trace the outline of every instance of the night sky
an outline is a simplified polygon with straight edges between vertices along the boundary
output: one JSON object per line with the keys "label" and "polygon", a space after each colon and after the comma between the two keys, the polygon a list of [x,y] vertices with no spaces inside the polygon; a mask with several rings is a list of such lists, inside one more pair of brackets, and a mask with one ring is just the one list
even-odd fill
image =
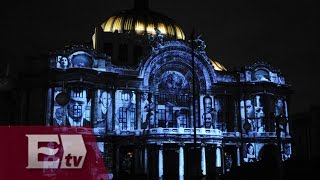
{"label": "night sky", "polygon": [[[150,8],[166,15],[173,19],[183,27],[186,37],[190,37],[193,26],[197,32],[202,34],[207,45],[207,55],[211,58],[217,60],[229,69],[254,62],[258,59],[263,59],[275,67],[280,69],[293,86],[294,93],[291,105],[291,113],[302,112],[308,110],[311,104],[319,104],[320,96],[320,89],[316,87],[319,82],[318,67],[319,53],[319,43],[315,40],[320,37],[316,32],[320,32],[315,23],[320,21],[317,17],[320,11],[316,7],[315,0],[306,0],[298,2],[274,0],[262,1],[252,0],[248,1],[213,0],[190,1],[180,0],[150,0]],[[78,1],[74,0],[36,1],[31,0],[22,2],[8,1],[8,5],[2,7],[1,14],[1,53],[5,55],[1,63],[10,61],[14,64],[18,65],[24,56],[45,54],[56,49],[63,49],[65,45],[90,41],[95,26],[99,24],[116,11],[133,8],[133,0],[119,0],[115,1],[103,0]],[[18,71],[24,66],[12,66],[13,71]]]}

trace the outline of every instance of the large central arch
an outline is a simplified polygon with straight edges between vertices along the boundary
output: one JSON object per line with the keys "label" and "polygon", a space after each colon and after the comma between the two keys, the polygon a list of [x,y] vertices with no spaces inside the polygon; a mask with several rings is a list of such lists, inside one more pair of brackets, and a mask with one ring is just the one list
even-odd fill
{"label": "large central arch", "polygon": [[[143,79],[143,88],[150,88],[154,90],[158,88],[159,79],[161,74],[167,71],[175,71],[183,74],[188,82],[192,82],[192,50],[187,43],[182,42],[178,41],[166,41],[156,54],[154,51],[149,57],[143,64],[139,74],[139,77]],[[194,61],[195,79],[195,84],[198,92],[209,90],[215,81],[215,73],[213,68],[209,62],[207,57],[199,52],[195,51]],[[188,83],[190,84],[189,88],[192,88],[192,83]]]}

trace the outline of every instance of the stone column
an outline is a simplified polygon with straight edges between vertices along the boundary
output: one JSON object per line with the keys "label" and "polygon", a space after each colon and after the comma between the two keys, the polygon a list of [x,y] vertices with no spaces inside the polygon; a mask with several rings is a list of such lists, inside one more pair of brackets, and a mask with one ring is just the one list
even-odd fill
{"label": "stone column", "polygon": [[240,132],[241,134],[241,128],[239,128],[239,124],[241,125],[241,121],[240,120],[240,124],[239,122],[239,119],[242,119],[238,117],[240,117],[239,114],[240,110],[239,112],[239,104],[240,100],[238,98],[238,101],[233,99],[234,107],[234,132]]}
{"label": "stone column", "polygon": [[137,119],[136,117],[137,123],[137,129],[140,130],[141,130],[142,117],[141,114],[142,113],[141,110],[141,97],[142,93],[141,92],[137,92],[136,95],[136,107],[137,117],[136,115]]}
{"label": "stone column", "polygon": [[196,119],[195,118],[193,111],[193,107],[194,108],[192,103],[191,102],[189,108],[190,106],[190,127],[193,128],[194,128],[194,122],[192,122]]}
{"label": "stone column", "polygon": [[163,176],[163,145],[161,144],[159,148],[158,163],[158,174],[159,180],[162,180]]}
{"label": "stone column", "polygon": [[119,148],[121,147],[117,146],[116,147],[116,158],[115,156],[116,160],[116,175],[119,176],[119,171],[120,159],[119,155],[120,157],[120,149]]}
{"label": "stone column", "polygon": [[116,91],[112,90],[110,92],[112,99],[112,130],[117,131],[119,128],[119,124],[116,113],[116,104],[115,106],[116,102],[115,92]]}
{"label": "stone column", "polygon": [[205,149],[206,145],[205,144],[201,144],[201,166],[202,174],[205,175],[206,175],[206,153]]}
{"label": "stone column", "polygon": [[140,163],[140,149],[137,145],[134,150],[134,168],[135,174],[138,174],[140,169],[139,163],[140,165],[139,161]]}
{"label": "stone column", "polygon": [[223,144],[220,148],[220,154],[221,152],[220,156],[221,154],[221,160],[222,174],[225,174],[225,159],[224,150],[224,146]]}
{"label": "stone column", "polygon": [[108,171],[109,176],[115,174],[114,163],[114,159],[115,159],[113,155],[114,149],[114,147],[112,143],[108,142],[107,141],[104,145],[104,147],[108,147],[106,148],[105,149],[104,156],[105,156],[104,158],[106,167]]}
{"label": "stone column", "polygon": [[240,155],[240,146],[237,145],[237,166],[240,166],[241,159],[239,158],[241,158]]}
{"label": "stone column", "polygon": [[184,178],[184,151],[183,146],[184,146],[183,144],[179,144],[179,180],[183,180]]}
{"label": "stone column", "polygon": [[216,149],[216,167],[221,167],[221,145],[219,144],[217,144]]}
{"label": "stone column", "polygon": [[144,172],[147,176],[148,172],[148,150],[147,146],[145,146],[144,151]]}
{"label": "stone column", "polygon": [[[287,102],[288,101],[284,100],[285,114],[286,118],[288,118],[288,109]],[[287,123],[285,129],[286,127],[286,134],[290,135],[288,134],[290,134],[289,129],[289,123],[287,119]]]}
{"label": "stone column", "polygon": [[109,91],[107,92],[108,98],[108,100],[110,96],[111,100],[111,104],[110,105],[108,101],[107,113],[108,111],[107,115],[107,119],[106,121],[107,125],[106,132],[110,133],[111,131],[112,133],[113,127],[113,108],[114,110],[113,105],[115,100],[113,95],[112,95],[114,91]]}

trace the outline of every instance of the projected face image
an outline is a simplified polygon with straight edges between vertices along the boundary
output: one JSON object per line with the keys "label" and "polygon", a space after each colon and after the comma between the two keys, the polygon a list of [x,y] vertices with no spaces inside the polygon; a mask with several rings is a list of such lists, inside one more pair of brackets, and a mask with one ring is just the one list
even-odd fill
{"label": "projected face image", "polygon": [[164,90],[168,90],[173,92],[177,92],[177,94],[180,90],[188,88],[188,82],[185,77],[181,73],[174,71],[167,71],[161,75],[161,81],[160,79],[159,89]]}
{"label": "projected face image", "polygon": [[94,127],[94,133],[97,135],[102,135],[106,133],[106,130],[111,131],[112,129],[112,100],[111,93],[109,93],[106,91],[102,90],[98,90],[96,96],[98,100],[96,103],[95,116],[93,127]]}
{"label": "projected face image", "polygon": [[[53,121],[53,125],[66,126],[90,126],[91,124],[91,120],[90,116],[91,112],[91,107],[90,96],[88,96],[87,90],[85,90],[81,88],[73,88],[65,91],[68,93],[68,100],[66,105],[65,106],[59,105],[56,99],[57,98],[54,98]],[[55,97],[63,91],[61,87],[56,87],[54,91]],[[47,123],[50,124],[52,123]]]}
{"label": "projected face image", "polygon": [[283,113],[284,109],[284,105],[282,99],[277,99],[276,103],[275,104],[275,114],[276,116],[283,115],[284,115],[284,111]]}
{"label": "projected face image", "polygon": [[261,70],[257,70],[254,75],[255,80],[260,81],[269,81],[269,72],[265,70],[259,69]]}
{"label": "projected face image", "polygon": [[149,113],[147,114],[147,118],[149,121],[151,127],[154,127],[155,122],[154,119],[154,115],[152,111],[151,113]]}
{"label": "projected face image", "polygon": [[256,161],[255,157],[256,159],[255,155],[254,144],[252,143],[246,143],[245,148],[245,154],[246,152],[244,160],[246,162],[254,162]]}
{"label": "projected face image", "polygon": [[86,68],[91,68],[93,64],[93,60],[91,56],[88,54],[84,52],[75,52],[77,53],[73,53],[70,57],[71,61],[73,67],[78,68],[83,68],[88,67]]}
{"label": "projected face image", "polygon": [[63,123],[64,109],[60,107],[56,109],[55,112],[54,125],[60,125],[58,126],[63,125]]}
{"label": "projected face image", "polygon": [[212,124],[213,118],[212,119],[212,114],[210,113],[206,113],[205,115],[204,113],[205,126],[206,128],[210,128]]}
{"label": "projected face image", "polygon": [[241,101],[240,104],[240,109],[241,119],[243,120],[245,119],[245,115],[249,118],[254,118],[255,113],[254,112],[253,103],[252,105],[252,100],[249,99],[245,101],[245,104],[244,101]]}
{"label": "projected face image", "polygon": [[57,59],[56,63],[56,67],[59,68],[65,69],[69,67],[70,63],[69,65],[69,61],[67,57],[62,56],[58,56]]}
{"label": "projected face image", "polygon": [[134,104],[133,99],[133,93],[131,92],[126,92],[123,94],[125,98],[122,100],[122,107],[127,107],[127,108],[132,106]]}
{"label": "projected face image", "polygon": [[86,91],[84,91],[83,90],[82,95],[78,94],[77,96],[78,92],[71,91],[71,95],[70,100],[67,107],[68,109],[68,113],[69,117],[73,119],[75,121],[81,121],[83,117],[84,113],[86,109],[87,104]]}
{"label": "projected face image", "polygon": [[[141,110],[142,114],[141,119],[142,117],[142,122],[146,122],[148,118],[148,114],[151,113],[152,109],[152,104],[153,103],[149,102],[148,97],[149,96],[148,93],[143,93],[141,96]],[[150,99],[151,101],[151,98]]]}
{"label": "projected face image", "polygon": [[204,118],[206,123],[211,123],[213,118],[212,117],[211,113],[206,113]]}
{"label": "projected face image", "polygon": [[62,120],[64,113],[64,112],[63,108],[57,108],[55,112],[55,118],[59,120]]}
{"label": "projected face image", "polygon": [[251,155],[255,154],[254,153],[254,149],[251,143],[247,148],[247,153]]}
{"label": "projected face image", "polygon": [[282,108],[283,107],[283,103],[281,99],[278,99],[277,102],[277,107]]}
{"label": "projected face image", "polygon": [[211,112],[212,108],[212,100],[210,96],[205,96],[204,99],[204,109],[205,113],[207,113]]}
{"label": "projected face image", "polygon": [[116,127],[117,130],[119,126],[119,130],[133,130],[135,127],[135,122],[136,114],[135,116],[136,110],[136,99],[135,92],[131,91],[127,91],[119,90],[116,93]]}
{"label": "projected face image", "polygon": [[257,121],[257,132],[261,132],[259,133],[264,132],[265,132],[265,130],[263,120],[262,118],[258,118]]}
{"label": "projected face image", "polygon": [[177,110],[175,116],[176,114],[177,127],[184,127],[186,124],[186,120],[187,120],[185,112],[184,114],[183,111],[179,110]]}
{"label": "projected face image", "polygon": [[288,160],[291,156],[291,145],[289,144],[284,144],[283,147],[282,155],[282,159],[283,161]]}
{"label": "projected face image", "polygon": [[109,107],[111,104],[111,100],[112,100],[110,95],[107,95],[109,94],[105,91],[103,92],[102,92],[99,99],[101,103],[101,105],[105,108]]}
{"label": "projected face image", "polygon": [[77,121],[81,120],[82,116],[83,118],[83,113],[85,112],[86,104],[86,98],[72,98],[74,99],[70,99],[70,101],[68,105],[68,113],[69,117],[70,117],[75,120]]}
{"label": "projected face image", "polygon": [[62,57],[60,61],[61,67],[63,68],[67,68],[69,64],[67,57]]}
{"label": "projected face image", "polygon": [[246,100],[245,108],[246,106],[245,110],[246,108],[246,114],[248,118],[253,118],[254,117],[254,113],[252,101],[250,100]]}
{"label": "projected face image", "polygon": [[[213,128],[214,126],[218,121],[218,111],[220,108],[221,107],[219,102],[216,98],[214,102],[214,99],[215,97],[208,95],[204,95],[204,96],[200,98],[200,108],[201,118],[201,127],[209,128]],[[220,127],[215,127],[218,128]]]}

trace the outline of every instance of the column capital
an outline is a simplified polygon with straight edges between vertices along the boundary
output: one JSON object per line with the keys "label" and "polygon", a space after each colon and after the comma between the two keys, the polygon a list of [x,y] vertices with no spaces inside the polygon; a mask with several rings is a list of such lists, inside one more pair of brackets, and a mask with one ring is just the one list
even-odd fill
{"label": "column capital", "polygon": [[184,147],[186,145],[183,143],[178,143],[179,148],[180,147]]}
{"label": "column capital", "polygon": [[221,143],[217,143],[219,144],[216,144],[217,149],[218,148],[222,148],[222,144]]}
{"label": "column capital", "polygon": [[159,150],[163,150],[164,148],[163,144],[161,143],[162,144],[157,144],[159,149]]}
{"label": "column capital", "polygon": [[141,95],[141,94],[145,93],[143,91],[139,90],[137,90],[136,93],[137,94]]}
{"label": "column capital", "polygon": [[208,145],[205,143],[201,143],[200,147],[201,146],[202,147],[206,147]]}
{"label": "column capital", "polygon": [[239,148],[241,147],[241,143],[236,143],[236,147]]}

